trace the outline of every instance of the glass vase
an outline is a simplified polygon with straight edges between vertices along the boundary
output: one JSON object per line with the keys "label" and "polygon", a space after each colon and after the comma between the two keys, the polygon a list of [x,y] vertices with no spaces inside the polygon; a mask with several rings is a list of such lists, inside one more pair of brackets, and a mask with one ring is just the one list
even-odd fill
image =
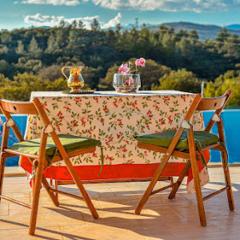
{"label": "glass vase", "polygon": [[118,73],[114,74],[113,82],[113,86],[116,91],[116,92],[123,93],[134,93],[138,91],[141,86],[140,74],[121,74]]}

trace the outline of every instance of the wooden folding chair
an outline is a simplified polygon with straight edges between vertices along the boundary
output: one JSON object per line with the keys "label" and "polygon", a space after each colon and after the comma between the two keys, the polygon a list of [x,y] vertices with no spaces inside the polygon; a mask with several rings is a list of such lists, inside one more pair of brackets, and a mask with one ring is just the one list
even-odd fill
{"label": "wooden folding chair", "polygon": [[[32,235],[35,233],[41,185],[43,185],[55,206],[59,205],[57,197],[57,193],[61,193],[76,198],[84,199],[92,215],[96,220],[99,216],[91,200],[73,166],[69,158],[86,153],[93,153],[101,143],[97,140],[89,138],[73,136],[68,134],[64,135],[57,135],[43,107],[38,98],[36,98],[31,102],[15,102],[4,100],[0,100],[0,108],[2,112],[6,117],[6,121],[3,126],[3,131],[0,158],[0,199],[2,198],[27,207],[31,208],[31,216],[30,221],[29,234]],[[26,157],[32,162],[33,170],[32,174],[33,178],[33,192],[32,207],[26,204],[17,201],[2,194],[2,190],[4,170],[4,164],[7,157],[15,156]],[[68,170],[81,193],[82,197],[79,197],[75,195],[51,188],[43,174],[44,169],[54,162],[61,160],[64,161]],[[12,114],[18,114],[37,115],[40,117],[43,127],[41,133],[40,139],[24,140],[18,128],[11,115]],[[19,141],[19,142],[8,148],[8,140],[10,127],[12,129]]]}
{"label": "wooden folding chair", "polygon": [[[138,142],[138,147],[157,152],[164,153],[159,166],[155,172],[153,177],[149,185],[141,199],[135,211],[136,214],[140,214],[143,207],[150,196],[162,190],[163,189],[153,190],[157,182],[168,162],[171,156],[181,157],[187,160],[185,167],[178,179],[174,184],[168,199],[173,199],[181,184],[191,167],[196,195],[200,221],[202,226],[206,226],[206,219],[203,201],[208,199],[225,190],[226,190],[228,199],[229,207],[232,212],[234,209],[234,204],[228,165],[228,156],[224,138],[223,121],[221,117],[221,113],[227,102],[232,92],[228,91],[222,96],[213,98],[201,98],[200,94],[195,97],[180,126],[177,130],[166,130],[161,133],[138,136],[136,138]],[[225,177],[225,187],[204,197],[202,195],[199,174],[199,170],[197,162],[199,160],[203,160],[203,152],[211,149],[219,150],[221,152],[223,169]],[[193,126],[190,122],[195,111],[204,111],[207,110],[215,110],[215,111],[211,119],[207,125],[204,131],[194,131]],[[215,123],[217,124],[218,136],[211,133],[210,132]]]}

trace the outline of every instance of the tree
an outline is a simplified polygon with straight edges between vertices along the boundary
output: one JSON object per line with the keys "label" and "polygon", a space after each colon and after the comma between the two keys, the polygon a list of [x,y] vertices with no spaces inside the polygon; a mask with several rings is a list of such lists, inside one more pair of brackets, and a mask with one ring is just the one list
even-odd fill
{"label": "tree", "polygon": [[172,89],[182,91],[199,93],[201,89],[201,83],[197,77],[191,72],[186,70],[187,69],[179,69],[181,70],[173,71],[159,79],[160,84],[159,86],[155,86],[153,89],[169,90]]}
{"label": "tree", "polygon": [[192,49],[190,41],[188,38],[181,38],[181,40],[180,41],[176,43],[176,47],[178,48],[178,52],[180,53],[182,57],[186,57],[186,58],[192,55],[191,54]]}
{"label": "tree", "polygon": [[114,90],[113,86],[112,85],[113,77],[116,72],[117,74],[117,71],[119,67],[120,66],[115,65],[111,67],[110,67],[107,72],[105,78],[100,79],[100,81],[98,87],[103,90]]}
{"label": "tree", "polygon": [[101,29],[99,21],[98,22],[97,18],[94,18],[91,24],[91,30],[95,32],[102,30]]}
{"label": "tree", "polygon": [[19,72],[22,72],[27,71],[36,73],[37,72],[42,68],[42,61],[37,59],[29,59],[25,57],[22,57],[18,59],[18,63],[14,65],[20,70],[22,70]]}
{"label": "tree", "polygon": [[61,68],[60,66],[56,65],[50,65],[52,66],[41,68],[39,72],[38,73],[38,77],[39,75],[40,79],[44,81],[45,80],[53,81],[62,77]]}
{"label": "tree", "polygon": [[70,25],[71,28],[73,29],[77,29],[78,23],[75,19]]}
{"label": "tree", "polygon": [[0,39],[1,43],[6,44],[7,44],[11,43],[12,39],[12,37],[11,32],[7,31],[8,30],[4,30],[1,32]]}
{"label": "tree", "polygon": [[230,35],[229,31],[225,28],[222,28],[218,34],[216,40],[220,42],[223,42],[227,40]]}
{"label": "tree", "polygon": [[4,45],[0,45],[0,54],[7,54],[9,50],[8,47]]}
{"label": "tree", "polygon": [[159,81],[159,77],[160,78],[167,74],[172,70],[166,66],[159,64],[158,63],[150,59],[146,61],[146,63],[145,67],[140,69],[141,79],[142,85],[141,89],[144,90],[150,90],[152,86],[158,85]]}
{"label": "tree", "polygon": [[82,22],[84,21],[78,20],[77,25],[78,29],[82,29],[80,30],[85,29],[85,24]]}
{"label": "tree", "polygon": [[75,53],[75,54],[79,53],[79,54],[81,53],[77,51],[79,48],[80,32],[76,29],[71,29],[69,32],[68,39],[68,43],[67,47],[70,51],[71,53]]}
{"label": "tree", "polygon": [[68,33],[66,29],[64,28],[58,28],[56,32],[55,33],[56,38],[55,40],[58,47],[59,45],[59,49],[62,50],[63,50],[62,48],[66,47],[66,42]]}
{"label": "tree", "polygon": [[56,52],[59,48],[58,42],[53,34],[51,34],[48,39],[47,43],[47,47],[46,52],[51,53],[52,53]]}
{"label": "tree", "polygon": [[194,41],[198,41],[199,40],[199,36],[197,31],[196,30],[192,30],[194,31],[191,31],[189,35],[190,39],[192,39]]}
{"label": "tree", "polygon": [[114,27],[116,28],[116,32],[119,33],[121,32],[122,28],[121,24],[119,23]]}
{"label": "tree", "polygon": [[9,66],[8,62],[4,60],[0,60],[0,74],[2,74],[6,75],[8,70]]}
{"label": "tree", "polygon": [[226,74],[221,75],[212,82],[207,83],[204,93],[205,97],[214,97],[218,96],[223,95],[225,91],[229,89],[232,91],[232,95],[229,102],[229,106],[239,107],[240,105],[240,70],[231,70],[224,73]]}
{"label": "tree", "polygon": [[86,86],[92,89],[96,89],[98,86],[100,76],[102,69],[101,67],[95,68],[85,66],[82,71],[82,75],[84,79],[85,83]]}
{"label": "tree", "polygon": [[227,57],[239,59],[240,57],[240,40],[238,36],[234,35],[228,37],[227,41],[225,41],[222,47],[222,53]]}
{"label": "tree", "polygon": [[39,53],[41,50],[38,46],[37,40],[34,38],[36,37],[32,37],[32,38],[29,45],[28,50],[29,52],[34,54],[35,53]]}
{"label": "tree", "polygon": [[22,41],[20,39],[18,42],[18,45],[16,49],[16,52],[20,55],[25,53],[24,45]]}
{"label": "tree", "polygon": [[31,92],[33,91],[50,90],[48,91],[57,90],[62,90],[67,89],[67,85],[65,80],[62,78],[57,79],[54,81],[41,80],[40,78],[35,75],[31,74],[23,73],[25,74],[17,74],[12,81],[0,75],[0,98],[5,98],[11,100],[21,100],[28,101],[30,97]]}
{"label": "tree", "polygon": [[60,29],[61,28],[65,28],[66,26],[66,22],[62,19],[59,24]]}

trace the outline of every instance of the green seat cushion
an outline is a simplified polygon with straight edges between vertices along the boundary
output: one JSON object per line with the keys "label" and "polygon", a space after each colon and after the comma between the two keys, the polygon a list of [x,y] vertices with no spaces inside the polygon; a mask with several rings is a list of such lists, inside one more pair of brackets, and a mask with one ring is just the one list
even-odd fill
{"label": "green seat cushion", "polygon": [[[59,135],[58,135],[61,142],[66,151],[69,152],[76,150],[90,147],[99,146],[101,145],[100,141],[95,139],[84,137],[80,137],[72,135],[66,134],[61,134]],[[38,155],[39,153],[40,142],[40,138],[29,140],[28,140],[16,143],[9,147],[11,149],[19,152],[25,154]],[[51,137],[48,137],[48,141],[46,147],[46,157],[49,162],[55,155],[58,155],[58,152],[56,146]]]}
{"label": "green seat cushion", "polygon": [[[141,135],[135,137],[139,142],[143,143],[150,144],[166,148],[169,146],[176,132],[175,130],[167,130],[160,133],[151,134]],[[203,148],[208,146],[214,144],[218,143],[219,139],[216,135],[203,131],[194,131],[194,136],[195,144],[196,144],[198,148]],[[187,131],[185,129],[176,147],[177,150],[182,151],[188,151]]]}

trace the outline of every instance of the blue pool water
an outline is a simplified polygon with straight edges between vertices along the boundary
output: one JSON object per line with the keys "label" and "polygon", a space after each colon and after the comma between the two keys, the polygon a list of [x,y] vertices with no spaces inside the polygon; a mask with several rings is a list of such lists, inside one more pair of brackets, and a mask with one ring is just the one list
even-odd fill
{"label": "blue pool water", "polygon": [[[28,118],[24,115],[18,115],[14,116],[14,119],[19,128],[22,135],[24,136],[26,127],[27,119]],[[14,166],[18,165],[18,157],[10,157],[12,158],[8,158],[6,164],[8,166]],[[10,134],[9,143],[7,144],[11,145],[15,142],[17,142],[17,140],[11,129]],[[2,134],[2,123],[0,125],[0,134]],[[3,122],[5,121],[5,117],[1,115],[2,122]],[[1,136],[0,138],[1,140]]]}
{"label": "blue pool water", "polygon": [[[229,156],[229,162],[232,163],[240,163],[240,143],[239,139],[240,131],[240,110],[225,110],[222,115],[224,120],[225,137],[226,139]],[[23,134],[24,136],[26,127],[27,117],[23,115],[16,115],[15,114],[14,119],[19,127],[22,134]],[[218,152],[216,151],[211,151],[211,162],[220,162],[220,156]],[[15,166],[18,164],[18,160],[17,156],[12,158],[7,159],[7,166]],[[17,140],[13,133],[11,131],[10,134],[9,145],[12,145]],[[206,124],[212,115],[212,112],[205,112],[204,115],[204,121]],[[2,131],[2,124],[0,124],[0,134]],[[3,123],[6,119],[2,116],[1,116]],[[216,132],[216,126],[213,130],[213,132]]]}
{"label": "blue pool water", "polygon": [[[222,116],[224,123],[225,138],[227,146],[229,157],[229,162],[232,163],[240,163],[240,143],[239,139],[240,129],[240,110],[225,110],[222,114]],[[220,162],[220,156],[218,151],[211,151],[211,162]],[[211,117],[213,112],[205,112],[204,115],[204,121],[206,124]],[[215,126],[212,133],[217,133],[217,130]]]}

